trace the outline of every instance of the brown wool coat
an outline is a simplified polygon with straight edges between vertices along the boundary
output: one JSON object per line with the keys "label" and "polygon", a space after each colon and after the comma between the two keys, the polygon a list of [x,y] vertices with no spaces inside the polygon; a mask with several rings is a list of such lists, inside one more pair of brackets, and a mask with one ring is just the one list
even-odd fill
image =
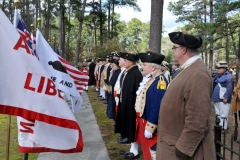
{"label": "brown wool coat", "polygon": [[212,80],[211,76],[207,68],[203,62],[198,60],[180,73],[178,75],[172,82],[169,86],[165,94],[161,103],[159,119],[158,125],[158,129],[157,156],[157,160],[177,160],[175,153],[175,147],[179,150],[190,157],[189,160],[215,160],[216,156],[213,135],[210,122],[211,106]]}
{"label": "brown wool coat", "polygon": [[238,110],[240,111],[240,102],[236,102],[237,98],[237,95],[240,99],[240,78],[237,83],[236,90],[234,95],[232,101],[231,109],[232,113],[236,113],[237,109]]}

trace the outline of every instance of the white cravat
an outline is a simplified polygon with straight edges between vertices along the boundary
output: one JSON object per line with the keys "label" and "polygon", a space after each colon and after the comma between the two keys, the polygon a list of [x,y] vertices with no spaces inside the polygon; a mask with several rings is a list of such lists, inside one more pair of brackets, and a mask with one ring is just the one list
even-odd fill
{"label": "white cravat", "polygon": [[136,94],[139,95],[144,87],[145,85],[152,76],[153,75],[149,74],[145,76],[140,84],[140,86],[139,86],[137,91]]}
{"label": "white cravat", "polygon": [[193,63],[198,60],[201,59],[200,55],[196,55],[190,58],[181,66],[180,67],[181,70],[184,70],[185,69]]}

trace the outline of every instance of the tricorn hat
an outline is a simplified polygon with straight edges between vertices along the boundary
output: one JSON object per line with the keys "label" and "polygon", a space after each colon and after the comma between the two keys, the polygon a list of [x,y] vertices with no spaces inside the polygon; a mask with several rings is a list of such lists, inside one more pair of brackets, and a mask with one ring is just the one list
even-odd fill
{"label": "tricorn hat", "polygon": [[127,53],[121,52],[120,51],[119,56],[120,58],[124,58],[126,54]]}
{"label": "tricorn hat", "polygon": [[93,60],[89,59],[85,62],[93,62],[91,61]]}
{"label": "tricorn hat", "polygon": [[192,35],[186,34],[181,33],[183,32],[173,32],[168,34],[170,39],[173,43],[188,47],[188,48],[197,49],[201,47],[202,45],[202,39],[200,36],[199,39]]}
{"label": "tricorn hat", "polygon": [[125,57],[122,57],[125,59],[130,61],[137,62],[139,59],[138,54],[135,54],[127,53],[126,52]]}
{"label": "tricorn hat", "polygon": [[164,59],[166,57],[163,55],[152,52],[148,52],[146,53],[139,53],[138,55],[140,59],[142,62],[146,62],[158,64],[160,65]]}
{"label": "tricorn hat", "polygon": [[118,67],[119,65],[119,64],[118,60],[114,59],[113,58],[112,63],[113,63],[117,65]]}

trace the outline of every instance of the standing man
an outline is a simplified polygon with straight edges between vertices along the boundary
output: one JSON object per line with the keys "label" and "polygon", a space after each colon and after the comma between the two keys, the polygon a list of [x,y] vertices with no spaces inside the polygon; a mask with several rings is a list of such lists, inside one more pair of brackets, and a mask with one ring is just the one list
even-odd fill
{"label": "standing man", "polygon": [[143,63],[142,68],[144,77],[136,93],[137,95],[135,106],[135,109],[137,113],[136,138],[137,143],[141,144],[144,158],[146,160],[156,160],[156,153],[157,135],[157,131],[158,119],[161,101],[165,93],[168,83],[161,70],[161,64],[165,56],[155,53],[149,52],[147,53],[142,53],[138,54],[140,59]]}
{"label": "standing man", "polygon": [[88,87],[96,84],[96,82],[94,74],[96,64],[91,61],[93,60],[90,59],[86,61],[88,65],[89,69],[88,74],[89,77],[88,86],[86,86],[85,91],[88,91]]}
{"label": "standing man", "polygon": [[118,141],[123,144],[126,143],[131,143],[131,147],[130,152],[134,154],[128,154],[124,157],[128,159],[132,159],[136,156],[138,156],[138,152],[137,143],[135,142],[136,122],[136,115],[135,106],[136,96],[136,92],[143,77],[136,64],[139,59],[137,54],[134,54],[126,53],[123,58],[125,62],[125,66],[126,70],[125,70],[122,82],[120,97],[120,100],[118,108],[118,113],[116,118],[115,133],[120,133],[122,138],[123,137],[125,138]]}
{"label": "standing man", "polygon": [[172,80],[162,100],[158,124],[158,129],[157,160],[216,160],[216,155],[213,135],[210,122],[211,106],[212,78],[208,69],[200,59],[198,50],[202,45],[202,41],[201,37],[197,38],[192,35],[184,34],[180,32],[169,33],[170,40],[174,43],[172,48],[174,61],[181,65],[181,70],[176,78]]}
{"label": "standing man", "polygon": [[172,62],[170,63],[172,66],[172,74],[171,78],[172,80],[176,77],[179,72],[179,66],[176,62]]}
{"label": "standing man", "polygon": [[[213,80],[213,84],[214,88],[212,96],[212,100],[214,103],[215,110],[216,116],[218,116],[220,120],[220,125],[221,125],[223,130],[227,130],[228,126],[228,115],[232,98],[232,76],[228,71],[228,66],[226,61],[221,61],[216,64],[217,74],[214,78]],[[226,88],[225,93],[224,92],[221,98],[219,93],[220,91],[220,86],[222,89],[222,87]]]}

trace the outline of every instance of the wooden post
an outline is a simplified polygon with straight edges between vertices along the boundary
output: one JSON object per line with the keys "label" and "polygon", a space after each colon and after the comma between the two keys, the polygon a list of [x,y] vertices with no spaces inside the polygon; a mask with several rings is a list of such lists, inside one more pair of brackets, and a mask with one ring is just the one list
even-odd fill
{"label": "wooden post", "polygon": [[7,140],[6,147],[6,160],[9,160],[9,150],[10,146],[9,148],[10,144],[10,138],[11,124],[11,115],[8,115],[8,121],[7,134],[7,138],[6,142]]}

